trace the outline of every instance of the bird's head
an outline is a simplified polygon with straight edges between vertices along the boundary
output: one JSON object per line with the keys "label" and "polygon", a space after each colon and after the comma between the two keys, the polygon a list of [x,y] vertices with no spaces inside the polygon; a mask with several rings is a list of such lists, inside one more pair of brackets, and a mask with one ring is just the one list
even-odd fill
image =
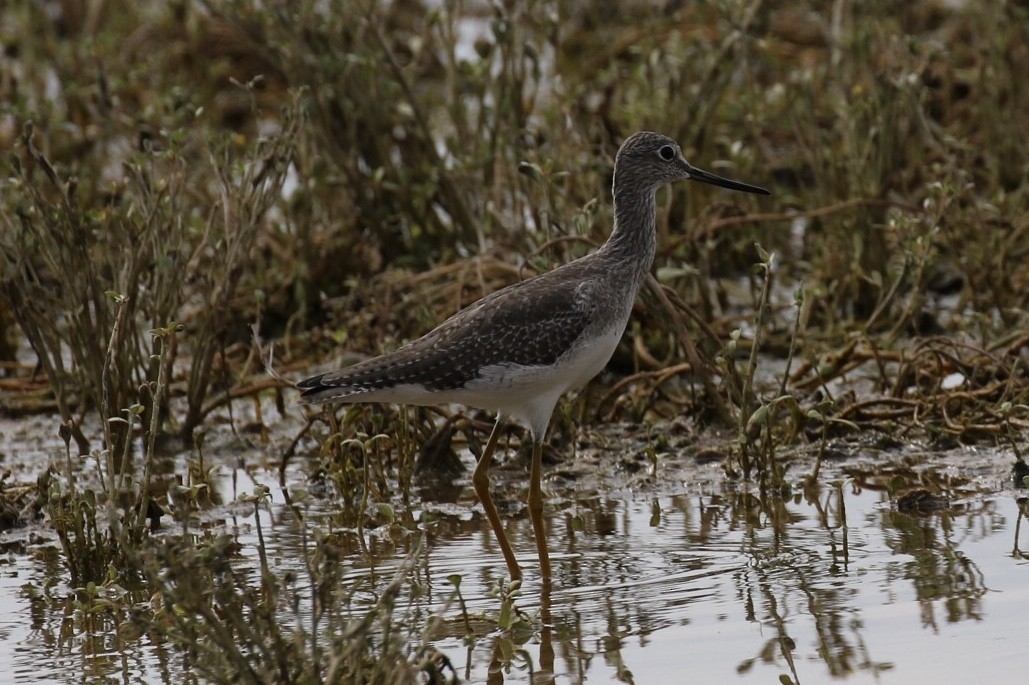
{"label": "bird's head", "polygon": [[733,190],[757,194],[770,195],[769,191],[763,188],[727,179],[694,167],[687,162],[678,143],[669,137],[654,132],[642,131],[634,134],[624,141],[616,156],[615,171],[616,186],[620,177],[625,176],[633,181],[655,189],[667,183],[680,180],[694,180]]}

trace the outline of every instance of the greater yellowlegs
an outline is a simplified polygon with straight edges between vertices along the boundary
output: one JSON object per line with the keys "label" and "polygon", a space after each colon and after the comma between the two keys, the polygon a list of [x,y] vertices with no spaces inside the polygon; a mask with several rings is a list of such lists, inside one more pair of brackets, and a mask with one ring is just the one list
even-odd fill
{"label": "greater yellowlegs", "polygon": [[637,293],[652,266],[656,244],[656,192],[663,184],[687,178],[734,190],[768,195],[765,189],[720,177],[689,165],[675,140],[653,132],[639,132],[626,139],[616,156],[613,182],[614,228],[607,242],[597,251],[551,271],[498,290],[455,314],[428,334],[391,352],[334,372],[314,376],[298,383],[302,402],[375,402],[424,405],[455,403],[496,412],[496,423],[473,473],[473,485],[501,549],[512,579],[520,579],[522,574],[489,491],[489,466],[505,419],[517,421],[529,428],[533,445],[528,502],[543,578],[549,581],[551,570],[542,513],[541,448],[556,401],[568,390],[580,387],[601,371],[611,357],[625,329]]}

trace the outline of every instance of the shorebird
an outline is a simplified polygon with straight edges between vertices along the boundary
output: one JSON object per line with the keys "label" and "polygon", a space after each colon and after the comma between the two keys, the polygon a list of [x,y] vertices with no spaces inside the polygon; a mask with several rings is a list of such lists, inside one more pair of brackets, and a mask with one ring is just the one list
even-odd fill
{"label": "shorebird", "polygon": [[541,464],[542,446],[555,404],[564,392],[581,387],[599,373],[609,361],[626,327],[637,294],[651,268],[656,248],[656,191],[666,183],[689,179],[747,193],[770,194],[766,189],[730,180],[689,165],[674,139],[652,132],[639,132],[626,139],[616,155],[613,180],[614,228],[606,243],[596,251],[553,270],[503,288],[462,309],[426,335],[393,351],[334,372],[316,375],[299,382],[302,402],[372,402],[421,405],[458,404],[496,412],[496,422],[472,475],[473,484],[501,550],[513,581],[523,576],[490,493],[489,468],[505,419],[527,426],[532,442],[528,506],[544,582],[550,582],[551,568],[542,513]]}

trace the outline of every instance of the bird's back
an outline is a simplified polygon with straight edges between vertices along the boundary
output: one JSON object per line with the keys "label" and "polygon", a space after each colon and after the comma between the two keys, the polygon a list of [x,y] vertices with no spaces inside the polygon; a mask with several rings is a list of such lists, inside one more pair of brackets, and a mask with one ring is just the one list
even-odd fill
{"label": "bird's back", "polygon": [[[394,351],[338,371],[309,378],[299,383],[303,402],[339,401],[343,402],[376,401],[416,404],[437,404],[459,402],[485,409],[500,409],[505,391],[516,394],[521,386],[520,379],[531,378],[536,390],[561,392],[590,378],[563,378],[558,372],[549,384],[545,369],[560,370],[566,357],[592,337],[602,337],[606,347],[591,354],[591,364],[575,376],[590,372],[590,377],[600,370],[613,352],[608,329],[618,328],[616,336],[620,336],[629,313],[612,304],[609,283],[594,254],[498,291],[465,308],[426,335]],[[592,358],[603,356],[602,362]]]}

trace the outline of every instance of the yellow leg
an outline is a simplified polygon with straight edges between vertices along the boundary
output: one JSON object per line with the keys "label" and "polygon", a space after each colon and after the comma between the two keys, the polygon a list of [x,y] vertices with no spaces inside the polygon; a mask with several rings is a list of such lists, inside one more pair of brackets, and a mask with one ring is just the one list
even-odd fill
{"label": "yellow leg", "polygon": [[497,421],[474,471],[472,478],[473,484],[476,494],[481,502],[505,560],[512,580],[521,580],[522,574],[504,530],[498,513],[490,493],[489,484],[489,469],[492,457],[499,439],[502,420],[498,415]]}
{"label": "yellow leg", "polygon": [[543,518],[543,501],[541,483],[542,444],[534,441],[530,478],[528,502],[528,509],[535,536],[542,576],[544,584],[549,584],[551,577],[551,570],[546,533]]}

